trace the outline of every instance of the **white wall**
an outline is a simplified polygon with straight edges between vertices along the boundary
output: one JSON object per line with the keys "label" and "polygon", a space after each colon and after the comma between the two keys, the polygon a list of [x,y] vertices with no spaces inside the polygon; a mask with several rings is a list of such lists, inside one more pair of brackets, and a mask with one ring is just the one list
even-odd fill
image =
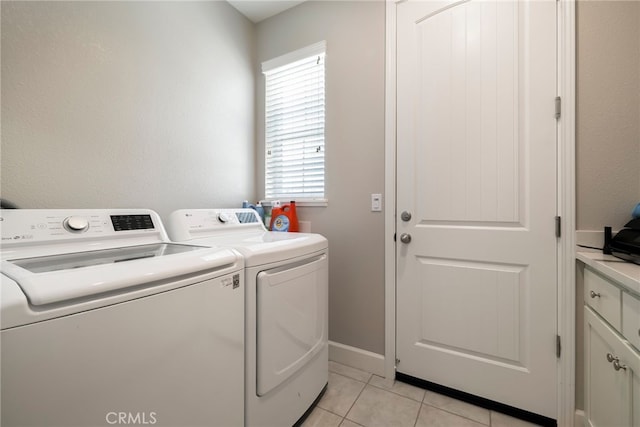
{"label": "white wall", "polygon": [[329,311],[329,340],[380,354],[384,354],[384,214],[370,212],[370,194],[384,192],[384,113],[385,3],[380,1],[309,1],[257,25],[256,100],[258,195],[264,197],[264,80],[260,70],[261,62],[323,40],[327,41],[326,66],[326,194],[329,200],[329,207],[299,208],[299,219],[311,221],[312,230],[328,237],[330,258]]}
{"label": "white wall", "polygon": [[1,72],[2,108],[1,195],[24,208],[61,208],[146,207],[165,215],[178,208],[235,206],[244,198],[254,198],[254,107],[253,24],[224,2],[2,2],[2,53]]}

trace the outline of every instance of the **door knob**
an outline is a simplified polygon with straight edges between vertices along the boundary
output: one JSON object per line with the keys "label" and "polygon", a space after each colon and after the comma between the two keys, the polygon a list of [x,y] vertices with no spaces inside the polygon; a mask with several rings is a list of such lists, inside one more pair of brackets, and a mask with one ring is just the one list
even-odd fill
{"label": "door knob", "polygon": [[401,217],[402,221],[406,222],[411,220],[412,216],[412,214],[411,213],[407,211],[403,211],[401,214]]}
{"label": "door knob", "polygon": [[401,242],[407,244],[411,242],[411,235],[407,233],[402,233],[400,237]]}
{"label": "door knob", "polygon": [[596,298],[601,296],[601,294],[599,293],[597,293],[592,290],[590,292],[590,297],[592,298]]}

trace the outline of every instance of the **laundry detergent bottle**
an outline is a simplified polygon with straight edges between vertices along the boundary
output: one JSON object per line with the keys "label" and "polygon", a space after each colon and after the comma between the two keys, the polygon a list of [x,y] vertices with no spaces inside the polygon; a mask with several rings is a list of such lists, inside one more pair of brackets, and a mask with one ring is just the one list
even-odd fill
{"label": "laundry detergent bottle", "polygon": [[246,199],[242,204],[242,208],[249,208],[255,210],[258,214],[264,224],[265,218],[265,211],[261,203],[259,201],[255,206],[254,204],[250,204]]}
{"label": "laundry detergent bottle", "polygon": [[290,203],[284,204],[278,207],[274,206],[271,213],[270,231],[289,232],[299,232],[299,222],[297,217],[295,201],[291,201]]}

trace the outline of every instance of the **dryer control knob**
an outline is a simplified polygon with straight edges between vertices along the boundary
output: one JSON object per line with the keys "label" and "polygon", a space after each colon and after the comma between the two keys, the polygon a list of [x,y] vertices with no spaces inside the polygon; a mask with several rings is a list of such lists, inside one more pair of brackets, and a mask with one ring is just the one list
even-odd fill
{"label": "dryer control knob", "polygon": [[72,216],[66,218],[63,223],[64,228],[71,232],[77,233],[86,232],[89,228],[89,221],[85,218],[77,216]]}
{"label": "dryer control knob", "polygon": [[217,217],[218,221],[222,223],[226,223],[230,220],[229,216],[225,213],[221,212],[222,213],[219,213]]}

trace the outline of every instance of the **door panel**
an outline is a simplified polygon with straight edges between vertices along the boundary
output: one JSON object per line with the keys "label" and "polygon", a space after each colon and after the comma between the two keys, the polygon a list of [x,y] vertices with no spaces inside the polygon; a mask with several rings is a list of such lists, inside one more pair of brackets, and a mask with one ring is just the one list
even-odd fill
{"label": "door panel", "polygon": [[422,314],[420,345],[434,345],[465,357],[484,358],[487,362],[494,361],[513,364],[517,367],[522,367],[518,357],[522,354],[518,338],[522,327],[526,326],[526,319],[522,319],[520,307],[527,292],[527,278],[526,269],[521,266],[510,266],[473,262],[420,258],[420,289],[419,310]]}
{"label": "door panel", "polygon": [[404,222],[398,214],[397,232],[412,235],[411,243],[397,243],[397,352],[400,372],[553,418],[556,414],[556,241],[554,221],[556,213],[556,127],[554,104],[556,89],[556,2],[494,1],[407,1],[397,5],[397,210],[412,212],[411,220]]}
{"label": "door panel", "polygon": [[[518,11],[514,3],[463,3],[433,15],[416,23],[418,57],[424,59],[415,81],[423,90],[418,98],[416,131],[423,143],[417,146],[416,182],[425,184],[417,194],[420,218],[431,221],[499,221],[518,222],[521,189],[519,157],[521,142],[517,131],[518,119],[518,89],[517,84],[518,60],[515,42],[518,36],[512,17]],[[481,25],[486,20],[498,22],[497,26]]]}

